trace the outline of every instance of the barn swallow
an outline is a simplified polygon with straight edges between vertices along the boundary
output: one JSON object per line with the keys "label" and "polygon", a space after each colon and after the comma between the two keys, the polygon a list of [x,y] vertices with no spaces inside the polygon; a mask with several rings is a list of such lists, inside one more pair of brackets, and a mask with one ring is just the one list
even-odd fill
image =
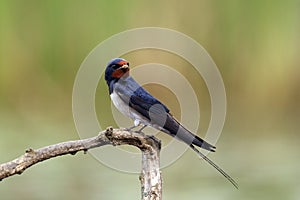
{"label": "barn swallow", "polygon": [[185,143],[201,157],[205,160],[217,170],[237,188],[238,186],[236,182],[224,171],[195,147],[196,146],[212,152],[215,152],[216,147],[210,144],[191,132],[187,129],[171,115],[170,110],[162,103],[137,83],[129,74],[130,69],[129,66],[129,62],[121,58],[115,58],[108,63],[105,73],[105,77],[109,90],[110,97],[114,105],[120,112],[134,121],[134,126],[129,128],[128,130],[140,126],[142,127],[137,132],[141,132],[145,127],[150,126],[163,132]]}

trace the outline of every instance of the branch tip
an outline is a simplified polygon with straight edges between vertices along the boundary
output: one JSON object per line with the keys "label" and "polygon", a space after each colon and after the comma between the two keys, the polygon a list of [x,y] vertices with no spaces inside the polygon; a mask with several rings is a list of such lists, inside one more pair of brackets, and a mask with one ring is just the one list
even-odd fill
{"label": "branch tip", "polygon": [[28,168],[35,164],[51,158],[68,154],[74,155],[81,150],[85,155],[90,149],[107,145],[111,145],[115,146],[120,145],[132,145],[138,147],[142,152],[142,172],[139,178],[141,183],[142,197],[143,200],[149,199],[160,200],[162,192],[162,182],[159,168],[159,154],[161,147],[161,142],[153,136],[149,136],[136,132],[120,129],[114,129],[110,126],[98,134],[97,136],[81,140],[69,141],[51,145],[34,150],[32,147],[25,150],[25,154],[7,163],[0,164],[0,181],[6,178],[16,174],[20,175]]}

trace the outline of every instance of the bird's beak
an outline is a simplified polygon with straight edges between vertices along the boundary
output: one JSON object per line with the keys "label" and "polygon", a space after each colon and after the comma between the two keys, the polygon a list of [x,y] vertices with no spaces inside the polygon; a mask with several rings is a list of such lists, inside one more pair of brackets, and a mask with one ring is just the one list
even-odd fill
{"label": "bird's beak", "polygon": [[129,74],[129,66],[126,64],[124,64],[112,73],[112,77],[117,78],[121,78],[122,76],[127,77]]}
{"label": "bird's beak", "polygon": [[122,65],[121,69],[128,69],[130,67],[126,64]]}

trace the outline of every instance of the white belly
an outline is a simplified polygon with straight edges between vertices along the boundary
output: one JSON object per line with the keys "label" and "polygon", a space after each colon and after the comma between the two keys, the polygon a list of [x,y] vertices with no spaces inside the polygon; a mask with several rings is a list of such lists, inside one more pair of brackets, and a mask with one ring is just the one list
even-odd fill
{"label": "white belly", "polygon": [[110,97],[112,101],[115,106],[120,112],[126,116],[127,116],[135,121],[135,125],[138,125],[139,123],[139,122],[145,125],[151,125],[149,122],[149,120],[133,109],[114,92],[110,94]]}

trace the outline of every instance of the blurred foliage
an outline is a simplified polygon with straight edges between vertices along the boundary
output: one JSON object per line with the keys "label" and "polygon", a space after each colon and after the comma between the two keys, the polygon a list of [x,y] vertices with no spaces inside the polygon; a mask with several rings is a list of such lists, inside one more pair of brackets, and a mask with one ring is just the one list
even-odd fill
{"label": "blurred foliage", "polygon": [[[41,1],[1,0],[0,5],[0,110],[0,162],[5,162],[19,155],[29,146],[36,148],[56,142],[77,138],[72,116],[72,88],[75,77],[81,63],[90,51],[98,44],[112,35],[128,29],[149,26],[155,26],[173,29],[188,35],[204,46],[216,63],[223,77],[227,93],[228,109],[224,132],[218,143],[219,152],[211,156],[236,178],[242,187],[237,192],[209,167],[196,159],[195,155],[189,152],[173,165],[164,170],[164,199],[299,199],[299,174],[297,170],[300,166],[298,155],[299,150],[300,88],[300,59],[299,55],[300,37],[300,0],[279,1],[259,0],[245,1],[241,0],[161,1],[107,1],[49,0]],[[139,199],[139,186],[137,175],[122,174],[100,165],[88,156],[75,155],[76,157],[59,158],[41,164],[25,172],[22,176],[4,180],[0,185],[0,199],[83,199]],[[174,67],[180,69],[180,65],[186,63],[166,54],[145,51],[143,55],[138,54],[126,55],[131,62],[139,64],[168,57],[174,62]],[[96,100],[100,102],[103,97],[108,103],[107,91],[98,91]],[[204,110],[209,110],[209,98],[204,96]],[[159,87],[154,87],[152,92],[158,94]],[[112,120],[105,120],[105,125],[113,124]],[[193,77],[192,72],[187,72],[189,77]],[[170,105],[177,107],[176,102]]]}

